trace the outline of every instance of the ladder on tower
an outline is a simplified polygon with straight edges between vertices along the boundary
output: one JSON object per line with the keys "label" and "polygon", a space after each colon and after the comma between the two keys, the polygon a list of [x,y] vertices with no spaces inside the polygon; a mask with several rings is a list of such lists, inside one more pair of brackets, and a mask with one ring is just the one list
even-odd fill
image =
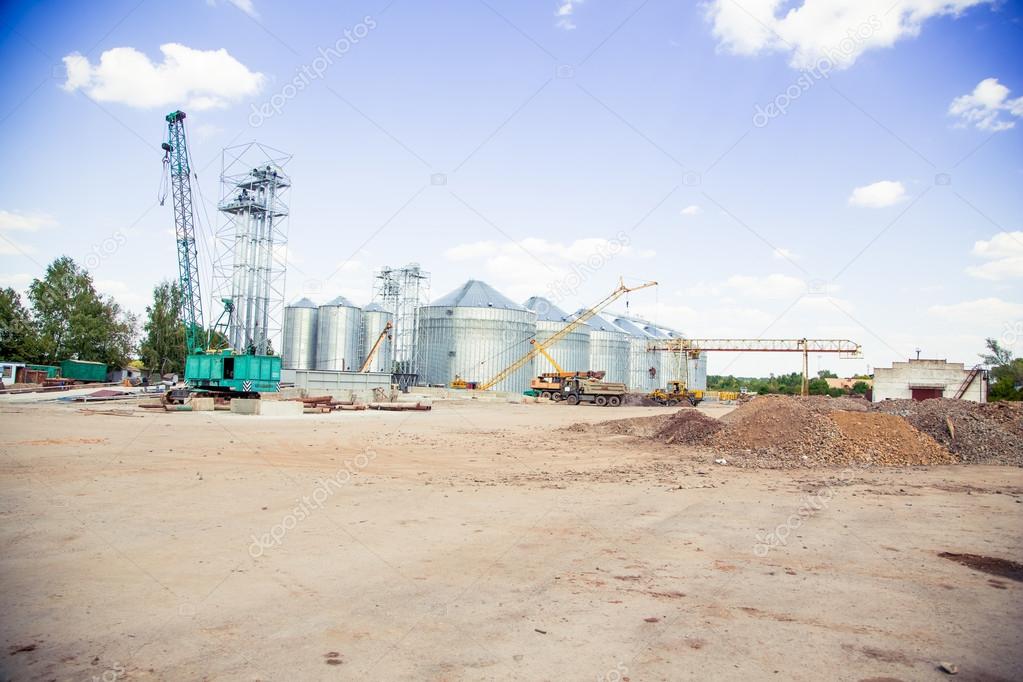
{"label": "ladder on tower", "polygon": [[963,397],[978,375],[982,370],[982,366],[979,364],[973,367],[956,392],[953,399],[959,400]]}

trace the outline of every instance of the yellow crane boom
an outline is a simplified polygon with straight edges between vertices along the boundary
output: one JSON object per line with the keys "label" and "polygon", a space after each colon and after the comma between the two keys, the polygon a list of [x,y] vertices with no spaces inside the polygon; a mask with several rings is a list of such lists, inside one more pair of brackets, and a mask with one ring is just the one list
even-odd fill
{"label": "yellow crane boom", "polygon": [[530,344],[534,345],[536,350],[548,360],[558,374],[564,374],[565,372],[563,369],[547,351],[545,348],[537,343],[536,339],[531,339]]}
{"label": "yellow crane boom", "polygon": [[364,373],[368,372],[371,365],[380,348],[385,337],[389,337],[392,326],[393,328],[392,322],[388,321],[373,345],[359,371],[360,373]]}
{"label": "yellow crane boom", "polygon": [[537,342],[533,339],[532,347],[527,353],[497,374],[492,378],[478,387],[479,390],[487,390],[506,378],[529,362],[542,350],[553,345],[566,337],[624,294],[657,285],[656,281],[647,282],[635,287],[627,287],[622,279],[620,278],[618,287],[607,297],[594,306],[582,312],[564,327],[542,342]]}

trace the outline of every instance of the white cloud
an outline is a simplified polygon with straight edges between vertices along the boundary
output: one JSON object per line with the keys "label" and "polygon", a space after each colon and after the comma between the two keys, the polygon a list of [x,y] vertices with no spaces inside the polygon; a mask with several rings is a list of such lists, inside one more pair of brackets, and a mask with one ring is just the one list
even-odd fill
{"label": "white cloud", "polygon": [[997,233],[989,240],[976,241],[972,250],[973,255],[988,261],[980,265],[968,267],[965,271],[972,276],[982,279],[994,281],[1012,279],[1023,278],[1023,231]]}
{"label": "white cloud", "polygon": [[[230,4],[252,17],[258,18],[259,14],[255,8],[252,0],[225,0]],[[215,6],[218,4],[217,0],[207,0],[207,4],[211,6]]]}
{"label": "white cloud", "polygon": [[955,304],[931,306],[927,311],[931,314],[953,322],[974,325],[984,328],[998,327],[1005,321],[1023,318],[1023,304],[1006,301],[995,297],[973,300]]}
{"label": "white cloud", "polygon": [[29,245],[12,240],[4,235],[0,235],[0,255],[7,256],[30,255],[36,253],[36,249]]}
{"label": "white cloud", "polygon": [[807,293],[807,284],[801,279],[787,275],[776,273],[761,277],[744,275],[734,275],[725,280],[725,285],[742,298],[753,299],[791,299]]}
{"label": "white cloud", "polygon": [[851,66],[861,54],[871,49],[891,47],[901,38],[918,36],[925,20],[941,15],[957,15],[969,7],[986,3],[992,0],[805,0],[797,5],[789,0],[711,0],[707,6],[707,16],[713,26],[712,31],[722,49],[739,55],[755,55],[768,52],[789,52],[790,66],[801,69],[811,68],[823,58],[839,69]]}
{"label": "white cloud", "polygon": [[12,273],[10,274],[0,274],[0,287],[10,287],[19,290],[25,290],[34,278],[33,275],[26,273]]}
{"label": "white cloud", "polygon": [[799,256],[787,248],[778,247],[773,250],[772,254],[775,259],[793,261],[798,260]]}
{"label": "white cloud", "polygon": [[692,216],[700,214],[702,211],[701,207],[697,205],[690,205],[680,210],[680,215]]}
{"label": "white cloud", "polygon": [[905,189],[901,182],[885,180],[868,185],[855,188],[848,200],[849,205],[872,208],[882,208],[896,204],[905,197]]}
{"label": "white cloud", "polygon": [[561,0],[558,4],[555,15],[558,19],[556,26],[568,31],[573,30],[577,27],[571,18],[577,6],[581,4],[585,0]]}
{"label": "white cloud", "polygon": [[959,127],[965,127],[971,124],[984,131],[995,132],[1011,129],[1015,126],[1015,121],[1005,119],[1000,116],[1003,112],[1015,118],[1023,117],[1023,97],[1008,99],[1010,90],[995,78],[987,78],[978,83],[972,93],[955,98],[949,107],[948,114],[960,118]]}
{"label": "white cloud", "polygon": [[90,97],[102,102],[115,102],[138,108],[148,109],[182,103],[186,108],[199,110],[224,107],[236,100],[258,93],[266,79],[261,73],[252,72],[223,49],[215,50],[198,50],[176,43],[168,43],[160,46],[164,61],[158,64],[151,61],[147,55],[130,47],[119,47],[104,51],[95,67],[85,56],[73,52],[63,58],[67,73],[64,89],[73,92],[80,89]]}
{"label": "white cloud", "polygon": [[0,210],[0,231],[12,231],[35,232],[41,229],[57,226],[57,222],[54,218],[46,214],[38,213],[28,214],[17,211]]}

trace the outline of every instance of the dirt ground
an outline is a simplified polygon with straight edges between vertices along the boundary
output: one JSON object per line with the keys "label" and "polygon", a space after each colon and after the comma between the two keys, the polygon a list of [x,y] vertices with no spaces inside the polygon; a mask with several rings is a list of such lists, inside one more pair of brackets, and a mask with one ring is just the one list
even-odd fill
{"label": "dirt ground", "polygon": [[[1023,680],[1023,607],[1017,562],[1023,562],[1023,468],[954,466],[855,470],[742,470],[714,463],[716,453],[640,441],[625,434],[569,431],[570,423],[670,413],[670,408],[606,408],[544,404],[438,403],[431,413],[346,412],[289,419],[209,413],[84,414],[67,405],[1,404],[0,485],[1,677],[18,680],[643,680],[939,680],[939,662],[955,664],[960,680]],[[699,408],[715,417],[727,408]]]}

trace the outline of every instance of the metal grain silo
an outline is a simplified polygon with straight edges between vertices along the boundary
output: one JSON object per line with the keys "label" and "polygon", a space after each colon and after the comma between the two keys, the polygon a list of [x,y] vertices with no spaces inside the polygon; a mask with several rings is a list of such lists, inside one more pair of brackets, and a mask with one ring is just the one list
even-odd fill
{"label": "metal grain silo", "polygon": [[[362,335],[360,359],[360,366],[368,356],[379,337],[389,323],[393,324],[393,314],[375,302],[362,308]],[[384,338],[368,370],[372,372],[392,372],[393,356],[393,330]]]}
{"label": "metal grain silo", "polygon": [[317,325],[316,370],[335,370],[358,371],[361,360],[361,310],[343,297],[339,297],[319,307]]}
{"label": "metal grain silo", "polygon": [[629,367],[627,384],[632,391],[650,392],[657,387],[660,379],[660,353],[648,350],[649,335],[633,321],[623,317],[614,317],[612,321],[614,325],[629,336]]}
{"label": "metal grain silo", "polygon": [[[629,359],[629,352],[630,348],[628,335],[597,314],[586,322],[590,325],[590,369],[596,371],[605,370],[605,381],[628,383]],[[581,310],[575,313],[577,316],[586,311]]]}
{"label": "metal grain silo", "polygon": [[[536,314],[513,302],[482,281],[470,280],[456,290],[419,309],[419,344],[422,369],[421,383],[448,385],[457,377],[469,382],[484,383],[531,350],[529,340],[536,334]],[[498,391],[522,392],[528,389],[532,369],[528,364],[491,388]]]}
{"label": "metal grain silo", "polygon": [[285,308],[284,314],[283,337],[281,353],[282,359],[282,367],[286,369],[314,369],[316,365],[316,353],[318,310],[315,304],[307,298],[303,298]]}
{"label": "metal grain silo", "polygon": [[[590,367],[590,343],[589,336],[590,328],[586,323],[578,327],[546,350],[564,371],[588,371]],[[536,329],[536,340],[541,343],[566,327],[571,320],[570,316],[547,299],[534,295],[525,302],[525,307],[537,314]],[[534,377],[543,373],[557,371],[545,357],[539,355],[533,359],[532,372]]]}

